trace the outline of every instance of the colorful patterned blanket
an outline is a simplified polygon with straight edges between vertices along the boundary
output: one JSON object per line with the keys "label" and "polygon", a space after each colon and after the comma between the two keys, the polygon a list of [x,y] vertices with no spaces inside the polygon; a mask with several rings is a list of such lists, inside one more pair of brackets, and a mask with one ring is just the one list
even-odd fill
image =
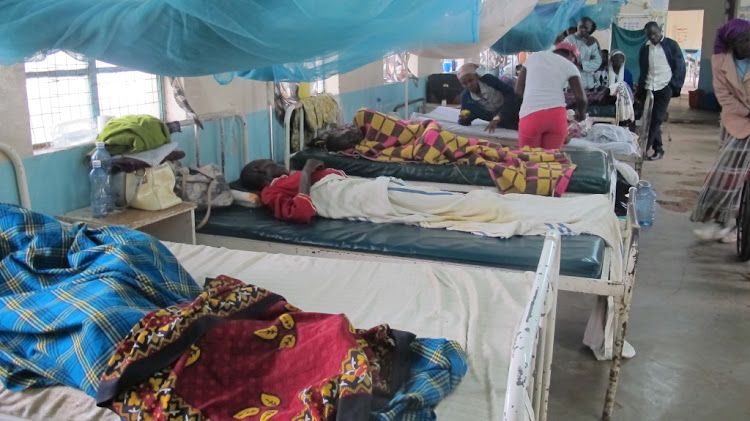
{"label": "colorful patterned blanket", "polygon": [[466,356],[459,346],[451,341],[414,339],[414,335],[381,325],[368,330],[355,329],[345,316],[303,312],[273,292],[221,276],[207,282],[204,292],[191,303],[172,306],[149,314],[140,321],[117,347],[102,378],[97,400],[100,405],[107,405],[126,420],[277,420],[433,420],[433,407],[458,384],[466,370]]}
{"label": "colorful patterned blanket", "polygon": [[145,314],[172,304],[191,301],[202,291],[161,242],[139,232],[119,227],[88,229],[80,224],[65,226],[55,219],[12,205],[0,204],[0,377],[7,388],[13,390],[62,384],[78,388],[94,397],[99,383],[99,378],[114,347]]}
{"label": "colorful patterned blanket", "polygon": [[367,109],[360,109],[354,117],[354,123],[361,129],[365,139],[352,150],[343,152],[348,155],[380,161],[411,162],[422,162],[428,164],[452,164],[483,165],[487,167],[490,175],[502,193],[522,193],[549,196],[561,196],[566,190],[576,165],[571,163],[567,155],[557,150],[546,150],[539,148],[528,148],[512,150],[481,139],[463,137],[442,129],[437,121],[429,120],[414,122],[403,120]]}

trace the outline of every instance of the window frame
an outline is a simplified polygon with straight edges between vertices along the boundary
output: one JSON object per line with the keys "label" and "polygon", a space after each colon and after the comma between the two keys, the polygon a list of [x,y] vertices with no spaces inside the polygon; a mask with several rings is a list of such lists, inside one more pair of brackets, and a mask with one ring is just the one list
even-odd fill
{"label": "window frame", "polygon": [[[97,67],[97,60],[86,58],[86,61],[75,59],[87,65],[78,69],[47,70],[43,71],[29,71],[24,68],[25,75],[26,79],[64,77],[85,77],[89,88],[89,99],[92,115],[94,122],[101,114],[99,96],[98,74],[119,73],[135,71],[147,74],[149,73],[114,65]],[[164,81],[162,76],[152,74],[156,79],[156,89],[158,94],[159,118],[165,120],[166,111],[164,97]],[[31,142],[32,149],[34,152],[52,147],[51,140],[47,139],[43,142],[35,143],[32,135]]]}

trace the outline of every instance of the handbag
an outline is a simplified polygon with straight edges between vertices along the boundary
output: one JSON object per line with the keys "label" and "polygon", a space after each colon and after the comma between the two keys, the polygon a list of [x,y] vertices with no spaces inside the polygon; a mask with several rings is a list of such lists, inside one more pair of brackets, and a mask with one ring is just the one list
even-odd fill
{"label": "handbag", "polygon": [[179,162],[175,161],[170,163],[176,180],[175,193],[185,201],[195,203],[199,210],[206,210],[204,217],[196,226],[196,230],[201,228],[208,222],[212,207],[227,207],[233,204],[234,198],[224,175],[215,164],[210,164],[199,168],[183,167]]}
{"label": "handbag", "polygon": [[183,202],[174,192],[175,182],[175,176],[170,166],[166,163],[156,166],[125,174],[123,183],[123,192],[125,204],[130,207],[143,210],[152,211],[167,209]]}

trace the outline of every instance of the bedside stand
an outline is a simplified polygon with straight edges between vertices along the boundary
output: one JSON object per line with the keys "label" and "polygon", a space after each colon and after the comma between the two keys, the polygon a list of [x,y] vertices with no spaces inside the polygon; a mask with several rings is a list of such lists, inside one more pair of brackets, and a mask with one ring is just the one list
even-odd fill
{"label": "bedside stand", "polygon": [[170,208],[158,211],[147,211],[130,208],[115,211],[103,218],[93,218],[90,207],[82,208],[57,216],[58,220],[69,223],[83,222],[92,227],[98,227],[108,225],[119,225],[147,233],[161,240],[180,243],[192,244],[196,243],[194,211],[196,204],[189,202],[183,202]]}

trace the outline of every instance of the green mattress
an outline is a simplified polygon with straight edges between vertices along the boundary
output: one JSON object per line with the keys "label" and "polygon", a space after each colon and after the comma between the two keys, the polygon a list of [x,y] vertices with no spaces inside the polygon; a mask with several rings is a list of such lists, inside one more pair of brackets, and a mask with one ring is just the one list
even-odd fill
{"label": "green mattress", "polygon": [[[308,159],[315,158],[324,162],[326,167],[342,170],[348,174],[354,176],[369,178],[380,176],[389,176],[398,178],[408,181],[415,181],[484,186],[495,186],[494,182],[491,177],[487,168],[481,166],[459,165],[439,165],[416,163],[377,162],[366,159],[330,154],[322,148],[309,148],[296,153],[291,159],[291,168],[300,170]],[[605,152],[598,150],[566,151],[577,167],[573,174],[567,192],[572,193],[597,194],[606,194],[610,192],[611,172],[608,158]]]}
{"label": "green mattress", "polygon": [[[518,236],[507,239],[484,237],[468,233],[438,229],[427,229],[414,226],[328,219],[317,217],[308,226],[277,221],[266,208],[253,209],[233,206],[225,209],[213,209],[208,223],[198,233],[262,241],[276,242],[331,249],[445,261],[525,271],[535,271],[542,250],[544,237],[540,236]],[[589,278],[599,278],[602,272],[605,248],[605,242],[599,237],[588,235],[562,236],[561,251],[561,274]]]}

